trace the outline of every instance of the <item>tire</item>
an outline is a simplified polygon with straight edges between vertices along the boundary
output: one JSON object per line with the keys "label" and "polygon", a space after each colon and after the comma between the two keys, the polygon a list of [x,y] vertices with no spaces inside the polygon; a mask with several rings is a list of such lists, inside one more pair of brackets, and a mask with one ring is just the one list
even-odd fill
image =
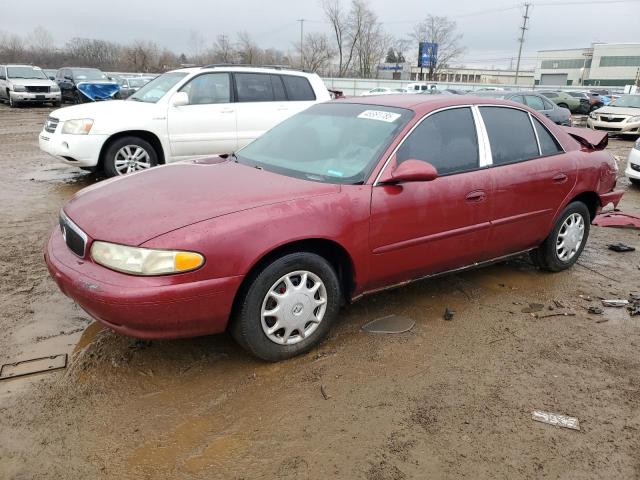
{"label": "tire", "polygon": [[[572,266],[578,259],[583,250],[588,238],[590,229],[590,214],[586,205],[581,202],[572,202],[563,210],[550,234],[539,247],[530,253],[532,261],[541,269],[552,272],[559,272]],[[563,232],[569,236],[564,243],[568,242],[569,248],[559,246]],[[581,223],[582,236],[577,244],[580,228]]]}
{"label": "tire", "polygon": [[133,136],[127,136],[119,138],[111,143],[105,151],[103,161],[103,168],[107,177],[113,177],[144,170],[157,166],[158,162],[158,155],[154,147],[148,142],[141,138]]}
{"label": "tire", "polygon": [[60,101],[56,101],[52,103],[52,105],[54,108],[58,108],[61,107],[62,102]]}
{"label": "tire", "polygon": [[560,103],[556,105],[559,107],[564,108],[570,110],[567,104],[563,103]]}
{"label": "tire", "polygon": [[18,105],[18,103],[13,101],[13,100],[10,94],[8,92],[8,104],[10,108],[16,108]]}
{"label": "tire", "polygon": [[640,186],[640,179],[633,178],[629,178],[630,183],[636,186]]}
{"label": "tire", "polygon": [[[308,351],[322,341],[329,331],[339,312],[342,296],[339,280],[335,270],[327,260],[316,254],[305,252],[299,252],[286,255],[272,262],[250,280],[240,294],[230,326],[230,331],[235,340],[245,349],[258,358],[273,362],[290,358]],[[263,315],[263,311],[274,311],[279,308],[285,316],[282,317]],[[300,287],[303,271],[308,276],[304,287]],[[277,300],[271,293],[282,295],[283,300]],[[287,322],[286,326],[277,328],[277,322]],[[287,326],[290,336],[286,339]],[[300,327],[306,335],[300,335]],[[320,304],[321,299],[325,300],[325,304]],[[286,278],[291,280],[287,286]],[[269,329],[276,328],[269,334]]]}

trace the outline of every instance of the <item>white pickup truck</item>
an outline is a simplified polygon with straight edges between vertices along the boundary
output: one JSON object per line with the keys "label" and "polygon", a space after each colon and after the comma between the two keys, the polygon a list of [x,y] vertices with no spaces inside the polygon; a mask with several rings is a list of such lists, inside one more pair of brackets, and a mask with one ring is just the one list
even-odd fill
{"label": "white pickup truck", "polygon": [[250,142],[286,118],[316,103],[330,100],[330,95],[319,75],[280,68],[213,66],[185,68],[168,72],[151,81],[126,100],[119,100],[87,103],[54,110],[46,121],[39,137],[40,149],[68,164],[91,170],[103,169],[107,176],[122,175],[183,159],[206,155],[232,153]]}

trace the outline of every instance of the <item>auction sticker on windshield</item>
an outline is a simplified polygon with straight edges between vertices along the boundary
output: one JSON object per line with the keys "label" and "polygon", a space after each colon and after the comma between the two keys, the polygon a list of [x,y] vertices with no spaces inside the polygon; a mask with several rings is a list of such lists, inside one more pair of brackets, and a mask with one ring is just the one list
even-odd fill
{"label": "auction sticker on windshield", "polygon": [[390,112],[384,111],[370,110],[366,110],[359,114],[358,118],[368,119],[382,121],[392,123],[402,116],[397,113]]}

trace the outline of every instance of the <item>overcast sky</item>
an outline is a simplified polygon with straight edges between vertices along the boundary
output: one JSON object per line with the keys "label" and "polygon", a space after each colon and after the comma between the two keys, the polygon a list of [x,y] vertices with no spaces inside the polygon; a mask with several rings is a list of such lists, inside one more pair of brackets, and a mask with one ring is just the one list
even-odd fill
{"label": "overcast sky", "polygon": [[[299,18],[306,18],[305,31],[329,31],[318,0],[219,0],[141,1],[111,0],[104,2],[59,3],[39,0],[29,1],[26,8],[13,0],[0,0],[0,31],[24,35],[40,24],[53,34],[56,44],[61,45],[71,37],[99,38],[124,43],[136,39],[150,39],[179,53],[189,53],[189,39],[192,31],[198,31],[211,43],[221,32],[232,37],[239,31],[247,31],[264,48],[271,46],[286,50],[292,48],[299,40]],[[506,0],[453,0],[446,2],[430,2],[422,0],[368,0],[388,32],[398,37],[407,36],[416,20],[430,14],[448,16],[457,22],[459,31],[463,36],[462,43],[467,50],[462,61],[469,66],[509,66],[510,58],[517,55],[519,30],[524,9],[519,3]],[[530,28],[526,35],[522,64],[533,65],[538,50],[585,47],[594,42],[640,42],[640,0],[597,2],[586,0],[574,5],[577,0],[540,0],[530,9]]]}

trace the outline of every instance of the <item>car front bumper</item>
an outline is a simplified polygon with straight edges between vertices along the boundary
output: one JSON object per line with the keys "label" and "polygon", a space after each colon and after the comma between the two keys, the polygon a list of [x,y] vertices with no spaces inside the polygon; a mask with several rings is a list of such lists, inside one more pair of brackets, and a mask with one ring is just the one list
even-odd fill
{"label": "car front bumper", "polygon": [[43,151],[70,165],[81,167],[94,167],[98,165],[101,149],[108,137],[109,136],[92,134],[84,135],[75,135],[58,133],[62,127],[59,125],[54,133],[50,133],[43,129],[39,135],[39,147]]}
{"label": "car front bumper", "polygon": [[109,270],[89,260],[78,257],[66,246],[59,229],[55,229],[48,242],[44,256],[49,272],[63,293],[72,299],[96,320],[119,333],[137,338],[152,339],[190,337],[223,332],[227,325],[235,295],[242,281],[242,276],[194,281],[188,280],[192,274],[152,277],[143,277],[124,274]]}
{"label": "car front bumper", "polygon": [[625,171],[625,175],[629,178],[631,178],[640,180],[640,150],[635,148],[631,150],[628,158],[627,165]]}
{"label": "car front bumper", "polygon": [[593,119],[589,117],[587,120],[587,125],[590,129],[607,131],[616,134],[635,135],[640,135],[640,122],[606,122]]}
{"label": "car front bumper", "polygon": [[19,92],[9,91],[9,95],[11,99],[14,103],[46,103],[51,102],[55,103],[61,101],[61,92],[40,93],[26,92]]}

